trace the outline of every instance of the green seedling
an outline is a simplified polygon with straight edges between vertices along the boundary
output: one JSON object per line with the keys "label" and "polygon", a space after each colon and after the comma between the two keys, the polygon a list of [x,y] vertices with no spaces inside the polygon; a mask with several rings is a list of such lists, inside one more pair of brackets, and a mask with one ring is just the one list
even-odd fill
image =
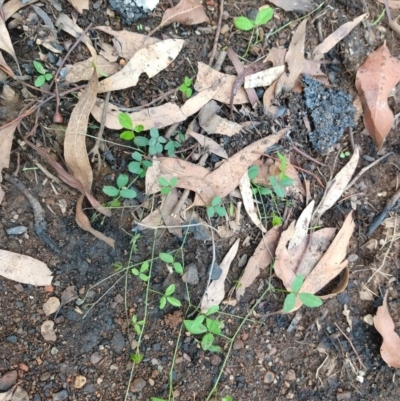
{"label": "green seedling", "polygon": [[189,77],[185,76],[184,81],[184,83],[179,86],[179,90],[186,95],[187,98],[190,98],[193,92],[192,87],[191,89],[192,84],[192,80]]}
{"label": "green seedling", "polygon": [[165,253],[161,252],[163,253],[159,253],[159,258],[169,266],[172,266],[172,269],[177,273],[181,275],[183,274],[183,267],[181,263],[177,262],[175,262],[174,258],[171,254]]}
{"label": "green seedling", "polygon": [[178,182],[178,181],[177,177],[172,177],[169,181],[164,177],[159,177],[158,180],[158,182],[161,188],[161,194],[166,195],[167,195],[171,192],[172,188],[176,186]]}
{"label": "green seedling", "polygon": [[181,143],[177,141],[173,140],[169,140],[164,146],[164,150],[168,152],[167,153],[169,157],[173,157],[175,156],[175,152],[181,145]]}
{"label": "green seedling", "polygon": [[[248,46],[244,55],[245,58],[252,44],[257,44],[259,40],[258,37],[258,28],[263,25],[269,22],[273,18],[274,11],[271,7],[267,7],[260,10],[254,20],[248,18],[244,16],[240,16],[234,19],[234,24],[239,30],[246,31],[252,31]],[[254,33],[256,36],[254,43],[253,42]]]}
{"label": "green seedling", "polygon": [[104,186],[103,188],[103,192],[110,197],[116,197],[120,196],[123,198],[128,199],[132,199],[136,197],[137,196],[137,192],[133,189],[127,188],[128,180],[129,182],[129,178],[128,176],[124,174],[120,174],[117,179],[117,187],[111,186]]}
{"label": "green seedling", "polygon": [[233,398],[230,396],[226,396],[222,398],[221,401],[233,401]]}
{"label": "green seedling", "polygon": [[215,214],[222,217],[226,216],[227,213],[225,207],[223,206],[221,197],[217,196],[212,200],[211,204],[207,209],[207,214],[210,218],[214,217]]}
{"label": "green seedling", "polygon": [[350,156],[350,152],[348,151],[343,151],[345,152],[341,152],[339,156],[339,157],[343,159]]}
{"label": "green seedling", "polygon": [[272,225],[273,227],[277,226],[281,226],[283,223],[283,219],[279,216],[273,212],[271,213],[272,221]]}
{"label": "green seedling", "polygon": [[162,153],[163,149],[163,143],[164,145],[167,141],[164,137],[160,136],[158,129],[154,127],[150,129],[150,137],[151,137],[148,142],[149,150],[149,154],[151,155],[155,155],[159,153]]}
{"label": "green seedling", "polygon": [[166,306],[167,302],[173,306],[177,307],[181,307],[181,303],[178,299],[171,296],[175,291],[175,284],[170,284],[166,289],[161,299],[160,300],[159,308],[162,309]]}
{"label": "green seedling", "polygon": [[46,71],[46,70],[41,63],[37,61],[33,61],[33,65],[35,69],[40,75],[35,79],[34,83],[35,87],[39,87],[39,88],[44,85],[46,81],[51,81],[52,77],[54,76],[50,73]]}
{"label": "green seedling", "polygon": [[221,330],[222,322],[217,319],[212,319],[207,317],[217,312],[219,309],[218,304],[208,309],[206,313],[198,315],[195,319],[191,320],[184,320],[184,325],[188,332],[194,335],[204,334],[201,340],[201,346],[204,351],[216,352],[220,352],[221,348],[214,344],[215,335],[221,335]]}
{"label": "green seedling", "polygon": [[137,254],[138,252],[138,248],[137,243],[140,238],[141,238],[141,234],[139,232],[131,237],[130,243],[132,251],[132,254]]}
{"label": "green seedling", "polygon": [[132,274],[138,277],[143,281],[146,282],[149,280],[149,276],[146,274],[145,274],[149,269],[149,262],[145,261],[146,262],[143,262],[140,268],[140,269],[133,268],[131,271]]}
{"label": "green seedling", "polygon": [[134,139],[136,135],[134,134],[142,132],[144,130],[144,126],[140,125],[134,126],[131,118],[129,114],[125,113],[119,113],[118,118],[119,122],[121,125],[125,130],[120,134],[120,138],[128,141]]}
{"label": "green seedling", "polygon": [[139,336],[140,336],[143,330],[143,326],[144,326],[145,322],[144,320],[138,321],[136,315],[133,315],[131,319],[131,324],[133,325],[134,329]]}
{"label": "green seedling", "polygon": [[137,151],[134,151],[131,156],[135,160],[131,162],[130,162],[128,166],[128,170],[133,174],[137,174],[140,178],[144,178],[146,174],[148,168],[152,166],[152,162],[143,158],[142,154]]}
{"label": "green seedling", "polygon": [[302,274],[298,274],[293,281],[292,285],[291,290],[286,296],[283,307],[283,311],[287,313],[291,311],[295,307],[297,297],[299,297],[303,304],[311,308],[318,307],[323,304],[322,300],[317,296],[313,294],[309,293],[304,293],[300,292],[302,286],[304,282],[304,278]]}
{"label": "green seedling", "polygon": [[138,352],[134,354],[131,354],[130,356],[131,360],[136,364],[139,364],[143,359],[144,355],[143,355]]}

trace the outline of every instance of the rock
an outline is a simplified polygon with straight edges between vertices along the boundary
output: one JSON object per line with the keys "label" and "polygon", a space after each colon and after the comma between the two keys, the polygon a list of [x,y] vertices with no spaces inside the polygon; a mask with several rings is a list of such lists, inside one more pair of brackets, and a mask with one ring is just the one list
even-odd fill
{"label": "rock", "polygon": [[138,341],[134,339],[131,341],[131,349],[134,350],[136,349],[138,345]]}
{"label": "rock", "polygon": [[136,378],[131,382],[130,387],[130,391],[134,393],[141,392],[146,385],[146,381],[142,378]]}
{"label": "rock", "polygon": [[292,369],[290,369],[285,375],[285,380],[289,381],[293,381],[296,380],[296,374],[294,370]]}
{"label": "rock", "polygon": [[56,297],[50,297],[43,305],[43,310],[46,315],[47,316],[52,314],[56,312],[58,309],[60,305],[60,300]]}
{"label": "rock", "polygon": [[125,346],[125,339],[121,331],[117,330],[114,333],[114,334],[111,341],[111,346],[114,352],[118,354],[121,354]]}
{"label": "rock", "polygon": [[182,279],[183,282],[190,284],[198,284],[199,280],[199,278],[197,268],[195,264],[194,263],[190,263],[187,267],[187,271],[183,274]]}
{"label": "rock", "polygon": [[267,371],[265,375],[264,374],[264,378],[263,380],[265,384],[270,384],[274,382],[275,378],[275,374],[271,371]]}
{"label": "rock", "polygon": [[212,366],[219,366],[222,362],[222,358],[217,354],[213,354],[211,357],[211,358],[210,362]]}
{"label": "rock", "polygon": [[230,28],[228,24],[224,24],[221,29],[221,35],[224,35],[230,31]]}
{"label": "rock", "polygon": [[12,401],[29,401],[29,397],[28,394],[22,387],[18,386],[15,390],[12,396]]}
{"label": "rock", "polygon": [[49,320],[48,320],[44,322],[41,327],[41,333],[45,341],[56,341],[57,338],[54,329],[54,322]]}
{"label": "rock", "polygon": [[68,399],[68,392],[65,388],[64,390],[62,390],[57,393],[53,394],[53,401],[64,401]]}
{"label": "rock", "polygon": [[238,339],[234,341],[233,348],[234,350],[238,350],[244,348],[244,342],[242,340]]}
{"label": "rock", "polygon": [[9,235],[19,235],[25,233],[27,231],[27,227],[23,226],[18,226],[14,227],[6,229],[6,233]]}
{"label": "rock", "polygon": [[47,381],[50,377],[52,375],[48,372],[43,373],[40,377],[40,381]]}
{"label": "rock", "polygon": [[93,364],[95,364],[99,363],[102,359],[102,357],[100,353],[98,352],[96,352],[92,354],[90,358],[90,362]]}
{"label": "rock", "polygon": [[11,335],[7,337],[7,341],[13,344],[16,344],[17,342],[17,337],[15,335]]}
{"label": "rock", "polygon": [[344,391],[346,392],[338,393],[336,398],[337,398],[338,401],[351,400],[351,395],[353,394],[349,391]]}
{"label": "rock", "polygon": [[76,389],[80,389],[85,386],[85,385],[87,381],[86,377],[79,375],[75,377],[74,384],[74,388]]}
{"label": "rock", "polygon": [[0,391],[4,392],[9,390],[15,383],[17,380],[17,371],[15,370],[11,371],[9,371],[2,375],[0,379]]}
{"label": "rock", "polygon": [[91,351],[93,348],[99,344],[101,340],[101,336],[96,332],[91,332],[87,333],[83,341],[81,348],[83,353],[87,353]]}

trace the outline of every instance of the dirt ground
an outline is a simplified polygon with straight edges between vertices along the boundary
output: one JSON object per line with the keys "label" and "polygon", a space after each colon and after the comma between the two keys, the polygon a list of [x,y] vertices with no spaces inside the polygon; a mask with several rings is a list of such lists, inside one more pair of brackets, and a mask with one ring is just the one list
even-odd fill
{"label": "dirt ground", "polygon": [[[391,228],[379,227],[369,239],[365,234],[370,223],[397,189],[400,176],[398,161],[400,146],[396,122],[379,155],[360,118],[353,132],[355,141],[362,150],[357,172],[390,150],[393,154],[364,174],[348,195],[324,215],[324,226],[338,228],[352,209],[356,225],[349,249],[350,277],[347,289],[315,309],[303,308],[292,314],[270,314],[281,309],[283,303],[282,282],[265,271],[248,290],[240,303],[223,305],[224,336],[235,337],[230,350],[228,341],[221,337],[217,341],[222,353],[204,352],[197,341],[181,327],[189,297],[192,305],[198,304],[207,284],[207,271],[212,259],[212,242],[198,239],[190,232],[181,240],[163,229],[142,231],[134,253],[130,243],[135,218],[128,207],[114,210],[112,218],[93,217],[93,226],[116,240],[115,250],[79,228],[75,221],[76,192],[64,185],[51,184],[41,171],[32,169],[32,150],[14,145],[9,173],[20,167],[18,176],[44,208],[50,237],[61,251],[55,253],[35,234],[32,210],[28,200],[15,186],[6,181],[1,184],[6,194],[0,209],[0,243],[2,249],[31,256],[46,263],[53,272],[54,292],[0,278],[0,391],[5,391],[1,379],[6,372],[17,371],[17,382],[28,392],[31,401],[94,400],[148,400],[153,397],[186,401],[220,400],[226,395],[235,400],[400,400],[399,370],[388,367],[380,356],[381,338],[369,320],[381,303],[383,291],[389,289],[392,312],[398,313],[399,283],[399,244]],[[136,88],[112,93],[110,102],[128,107],[140,105],[181,84],[185,76],[195,76],[198,61],[207,62],[216,32],[193,26],[168,26],[155,34],[185,39],[185,46],[173,65],[152,79],[142,76]],[[332,84],[355,97],[355,73],[369,53],[386,42],[393,57],[400,57],[400,42],[384,18],[372,28],[360,24],[326,56],[334,63],[323,66]],[[142,316],[147,286],[124,269],[119,271],[114,266],[140,263],[161,252],[180,249],[186,267],[194,262],[199,276],[198,284],[188,286],[167,271],[158,259],[153,266],[152,289],[161,292],[171,283],[176,284],[175,297],[183,301],[183,308],[168,306],[160,311],[158,294],[150,292],[147,321],[139,352],[145,357],[134,368],[131,360],[138,338],[129,320],[133,313]],[[309,144],[303,117],[307,114],[303,94],[287,94],[279,100],[286,113],[276,121],[258,111],[258,118],[265,122],[264,135],[279,127],[292,126],[292,138],[305,152],[326,165],[322,167],[296,153],[297,165],[316,174],[324,183],[348,161],[337,157],[339,151],[351,149],[347,132],[333,151],[321,156]],[[367,11],[371,22],[377,19],[384,6],[373,0],[359,1],[331,0],[309,18],[305,54],[310,54],[320,41],[339,26]],[[139,23],[151,29],[157,25],[169,2],[162,0],[155,12],[131,25],[124,25],[117,14],[107,13],[108,2],[103,1],[78,16],[77,24],[84,29],[89,23],[136,31]],[[242,273],[244,261],[252,255],[260,237],[259,230],[249,222],[232,239],[215,238],[216,260],[222,259],[236,238],[248,239],[246,246],[241,246],[228,275],[228,283],[232,286]],[[249,35],[232,28],[234,17],[251,13],[261,2],[225,0],[223,23],[230,27],[219,39],[219,47],[231,46],[239,55],[244,53]],[[93,193],[101,201],[108,202],[101,187],[114,183],[117,174],[125,171],[131,155],[123,149],[111,146],[113,161],[98,169],[95,162]],[[40,326],[47,319],[42,306],[51,295],[60,298],[66,289],[73,287],[73,296],[51,319],[55,321],[56,342],[44,341]],[[10,30],[20,65],[31,64],[41,50],[18,26]],[[42,109],[39,129],[32,138],[51,149],[55,156],[63,153],[55,134],[44,128],[50,126],[55,104]],[[230,156],[259,137],[257,132],[244,132],[229,141],[218,138]],[[265,34],[303,15],[276,9],[276,17],[265,27]],[[277,43],[288,47],[296,22],[268,40],[265,53]],[[211,22],[200,27],[217,26],[219,3],[207,0],[206,10]],[[61,98],[61,111],[67,121],[76,100],[73,96]],[[70,56],[70,64],[89,56],[81,44]],[[400,113],[398,89],[389,100],[395,116]],[[28,229],[23,235],[7,235],[6,229],[23,225]],[[318,201],[324,190],[313,180],[311,195]],[[293,200],[292,218],[298,217],[303,207],[300,201]],[[106,129],[105,138],[120,143],[119,132]],[[179,151],[188,156],[195,143],[188,139]],[[48,1],[43,8],[53,19],[59,13]],[[234,73],[231,62],[227,58],[221,70]],[[72,9],[68,2],[61,2],[63,12],[71,16]],[[87,378],[84,386],[77,389],[76,380],[80,376]],[[290,151],[291,143],[283,140],[280,149]],[[223,107],[220,115],[230,118],[229,107]],[[60,30],[59,42],[72,39]],[[249,310],[255,306],[251,316],[239,327]],[[20,13],[26,17],[32,11],[26,6]],[[189,120],[177,127],[185,133]],[[144,191],[144,181],[136,183],[139,191]],[[182,104],[179,95],[168,99]],[[248,61],[254,61],[257,56],[249,54]],[[207,165],[212,169],[218,157]],[[216,393],[210,393],[217,381]],[[283,213],[284,204],[276,206]],[[87,131],[95,136],[96,129]],[[88,149],[94,144],[88,139]],[[21,90],[16,82],[13,89]],[[273,207],[266,202],[267,211]]]}

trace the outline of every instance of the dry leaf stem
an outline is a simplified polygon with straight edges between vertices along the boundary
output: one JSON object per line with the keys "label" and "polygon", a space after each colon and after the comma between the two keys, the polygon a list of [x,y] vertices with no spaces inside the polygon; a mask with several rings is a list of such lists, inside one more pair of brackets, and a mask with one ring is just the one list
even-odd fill
{"label": "dry leaf stem", "polygon": [[209,66],[211,67],[213,63],[215,56],[218,44],[222,23],[222,17],[224,9],[224,0],[220,0],[220,3],[219,16],[217,28],[214,41],[213,47],[209,61]]}

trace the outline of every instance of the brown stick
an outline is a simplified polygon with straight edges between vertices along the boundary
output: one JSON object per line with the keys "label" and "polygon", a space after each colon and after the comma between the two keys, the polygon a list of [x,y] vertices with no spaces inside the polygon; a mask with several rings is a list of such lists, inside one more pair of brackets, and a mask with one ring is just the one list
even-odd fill
{"label": "brown stick", "polygon": [[218,44],[222,23],[222,17],[224,9],[224,0],[220,0],[219,18],[216,32],[214,42],[212,52],[209,61],[209,66],[212,66],[215,56]]}

